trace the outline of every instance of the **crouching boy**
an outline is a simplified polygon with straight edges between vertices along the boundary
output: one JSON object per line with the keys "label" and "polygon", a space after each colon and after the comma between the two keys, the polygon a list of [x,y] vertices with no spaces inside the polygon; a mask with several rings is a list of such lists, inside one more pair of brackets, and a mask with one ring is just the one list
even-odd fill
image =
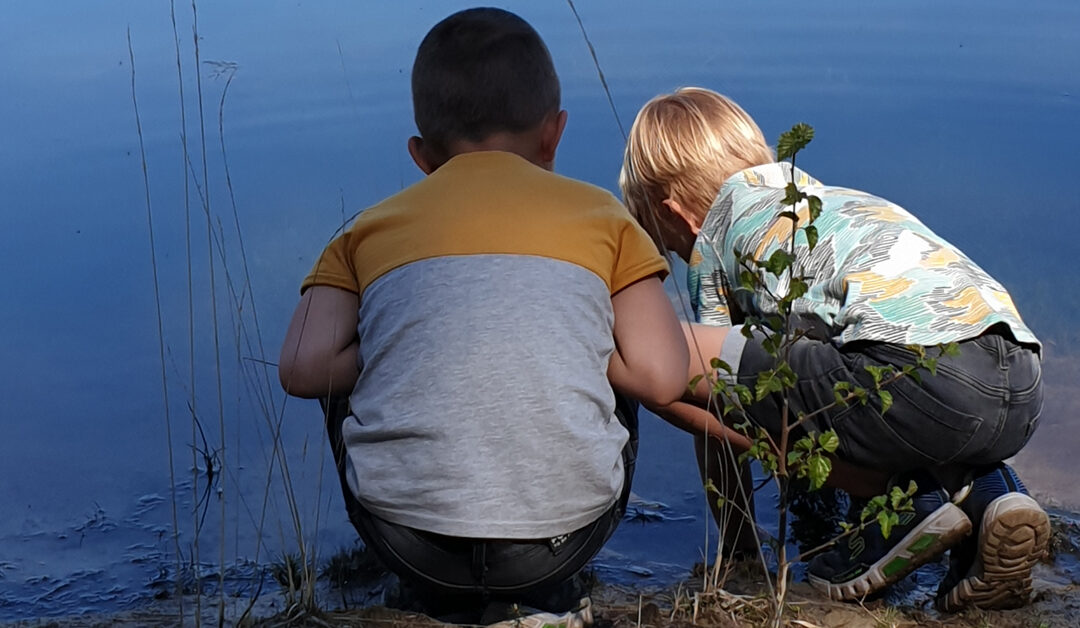
{"label": "crouching boy", "polygon": [[281,352],[280,379],[288,393],[306,398],[348,395],[347,409],[328,422],[351,520],[366,543],[416,594],[426,612],[474,623],[487,602],[517,603],[563,613],[579,599],[565,585],[599,550],[620,521],[628,497],[635,458],[636,416],[632,399],[663,405],[678,399],[685,388],[688,355],[679,324],[660,282],[668,268],[649,237],[611,193],[551,172],[567,114],[560,109],[560,87],[549,53],[537,33],[519,17],[499,9],[471,9],[454,14],[433,27],[419,47],[412,72],[413,105],[420,135],[408,140],[409,153],[426,178],[361,213],[349,230],[330,244],[306,279]]}
{"label": "crouching boy", "polygon": [[[629,209],[662,246],[688,261],[688,287],[698,324],[685,327],[691,354],[689,377],[702,373],[717,355],[735,369],[732,379],[753,389],[756,374],[775,365],[758,338],[729,331],[746,318],[778,314],[773,296],[783,289],[773,277],[754,291],[740,289],[738,251],[762,261],[791,242],[793,221],[781,215],[788,181],[822,200],[816,247],[810,248],[802,231],[795,236],[795,258],[810,277],[810,291],[793,302],[792,315],[808,335],[795,341],[787,361],[799,378],[791,394],[792,416],[817,410],[833,402],[834,383],[845,381],[873,390],[869,367],[903,367],[916,361],[912,347],[957,343],[959,354],[939,360],[936,375],[902,379],[890,386],[893,405],[883,414],[880,400],[836,408],[804,423],[806,433],[835,430],[840,440],[832,481],[859,497],[884,493],[890,482],[918,482],[913,511],[886,538],[874,523],[809,563],[809,581],[835,598],[853,599],[878,591],[952,547],[952,565],[936,599],[943,609],[1011,607],[1028,601],[1032,568],[1048,547],[1049,519],[1004,460],[1018,452],[1035,430],[1042,406],[1039,342],[1021,319],[1005,289],[965,255],[897,205],[864,192],[825,185],[787,163],[776,163],[755,121],[732,101],[706,89],[688,88],[652,99],[637,116],[628,142],[620,184]],[[683,400],[658,410],[669,420],[697,434],[706,434],[745,448],[749,442],[703,409],[710,393],[705,382]],[[778,398],[768,397],[747,407],[748,418],[777,437],[782,417]]]}

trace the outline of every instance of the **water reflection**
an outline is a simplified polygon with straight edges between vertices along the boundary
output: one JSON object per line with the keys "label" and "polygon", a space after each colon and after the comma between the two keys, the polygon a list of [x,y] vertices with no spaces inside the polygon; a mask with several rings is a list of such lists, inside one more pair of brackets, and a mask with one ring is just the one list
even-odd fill
{"label": "water reflection", "polygon": [[[232,2],[199,5],[201,59],[240,64],[223,110],[218,109],[224,83],[202,67],[210,181],[189,185],[193,256],[187,257],[184,172],[203,170],[197,149],[188,165],[183,160],[174,44],[167,4],[126,0],[95,6],[70,1],[20,4],[0,24],[0,150],[0,266],[9,272],[0,309],[4,438],[0,440],[0,620],[125,607],[146,599],[177,578],[153,282],[125,32],[131,27],[151,187],[170,399],[181,565],[193,563],[193,509],[207,485],[205,463],[191,447],[220,452],[227,463],[211,489],[195,580],[214,572],[223,537],[229,587],[254,582],[258,566],[297,546],[271,435],[279,421],[304,533],[324,557],[353,543],[327,459],[315,404],[288,401],[260,381],[258,341],[236,343],[239,326],[254,339],[253,302],[264,344],[274,356],[302,276],[344,217],[419,178],[403,147],[412,130],[407,73],[417,41],[435,21],[466,3]],[[871,190],[904,205],[1007,285],[1031,326],[1047,343],[1047,404],[1043,425],[1017,464],[1038,494],[1067,506],[1080,505],[1069,464],[1078,441],[1071,423],[1080,410],[1075,344],[1080,338],[1067,313],[1080,309],[1070,265],[1080,206],[1072,187],[1080,161],[1068,139],[1080,137],[1080,74],[1079,5],[1063,0],[1040,3],[1038,10],[999,0],[942,4],[926,0],[886,6],[838,0],[807,6],[779,0],[750,3],[618,3],[608,0],[579,5],[625,125],[645,99],[679,85],[702,84],[730,94],[753,114],[770,138],[800,119],[816,126],[818,138],[804,156],[806,167],[824,181]],[[701,558],[708,530],[689,440],[656,420],[643,422],[641,465],[634,489],[646,500],[666,504],[666,511],[642,507],[640,521],[627,522],[597,564],[609,577],[671,582]],[[562,77],[570,121],[557,170],[614,189],[623,142],[575,20],[564,3],[509,2],[546,37]],[[178,7],[189,142],[199,146],[190,7]],[[244,277],[217,137],[217,115],[221,114],[251,283]],[[201,196],[207,194],[225,252],[208,248]],[[222,392],[219,406],[211,318],[215,305],[220,320]],[[191,389],[208,444],[191,429]],[[187,317],[189,265],[194,278],[193,330]],[[208,283],[211,259],[218,271],[214,305]]]}

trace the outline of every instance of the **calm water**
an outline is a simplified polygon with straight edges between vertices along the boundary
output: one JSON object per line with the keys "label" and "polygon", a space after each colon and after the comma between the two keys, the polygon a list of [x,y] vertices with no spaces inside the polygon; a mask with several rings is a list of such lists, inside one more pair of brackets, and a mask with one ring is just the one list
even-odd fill
{"label": "calm water", "polygon": [[[0,263],[6,274],[0,316],[2,426],[0,475],[0,620],[118,609],[146,601],[175,577],[170,470],[147,215],[133,108],[126,30],[130,27],[149,174],[166,355],[165,362],[181,550],[191,561],[195,504],[210,505],[199,539],[199,561],[215,574],[223,535],[230,590],[243,590],[259,564],[297,546],[276,462],[271,464],[272,426],[279,419],[304,534],[323,555],[351,544],[314,403],[289,400],[265,383],[258,359],[274,360],[303,275],[343,219],[419,178],[404,144],[413,131],[407,77],[416,45],[431,25],[465,3],[229,1],[198,7],[201,67],[195,65],[190,5],[177,6],[190,163],[191,258],[188,262],[178,77],[168,2],[117,1],[24,3],[7,8],[0,30]],[[818,137],[799,163],[823,181],[870,190],[906,206],[1004,282],[1047,349],[1048,403],[1043,428],[1018,462],[1040,494],[1071,506],[1080,502],[1066,462],[1080,440],[1070,424],[1080,407],[1074,313],[1080,309],[1075,257],[1080,197],[1075,190],[1080,129],[1080,4],[1067,0],[1023,4],[998,1],[872,3],[858,2],[578,2],[624,126],[648,97],[684,84],[706,85],[736,98],[772,138],[798,120],[815,125]],[[704,551],[707,526],[689,439],[655,419],[644,420],[637,492],[646,502],[640,520],[626,523],[598,562],[603,574],[622,581],[661,586],[683,576]],[[564,2],[506,3],[534,24],[548,42],[562,79],[569,120],[557,170],[614,190],[623,141],[574,16]],[[209,184],[203,182],[195,72],[202,78]],[[226,184],[218,127],[219,104],[231,74],[223,115],[236,218]],[[191,446],[226,459],[206,497],[205,461]],[[208,250],[202,195],[207,196],[220,249]],[[192,273],[194,330],[189,327],[188,267]],[[191,398],[206,438],[192,432]],[[220,365],[215,359],[213,322],[216,311]]]}

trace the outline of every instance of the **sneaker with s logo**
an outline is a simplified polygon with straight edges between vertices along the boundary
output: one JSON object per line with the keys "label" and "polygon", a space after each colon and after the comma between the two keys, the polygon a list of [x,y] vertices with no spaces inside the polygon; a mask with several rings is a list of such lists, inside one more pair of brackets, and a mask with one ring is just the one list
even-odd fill
{"label": "sneaker with s logo", "polygon": [[[808,579],[811,585],[835,600],[856,600],[878,592],[900,580],[920,566],[938,557],[962,540],[971,530],[971,521],[961,508],[950,501],[948,493],[926,473],[919,473],[914,478],[918,486],[917,492],[912,496],[913,510],[899,513],[899,520],[886,538],[878,522],[874,521],[840,541],[835,547],[813,558],[808,565]],[[910,476],[897,483],[902,486]]]}

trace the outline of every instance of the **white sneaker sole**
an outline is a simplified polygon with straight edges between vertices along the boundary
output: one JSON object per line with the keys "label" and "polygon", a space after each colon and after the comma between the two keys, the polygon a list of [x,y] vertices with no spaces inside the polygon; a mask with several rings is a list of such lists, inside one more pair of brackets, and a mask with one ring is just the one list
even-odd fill
{"label": "white sneaker sole", "polygon": [[487,625],[486,628],[588,628],[592,626],[594,621],[590,598],[583,598],[580,609],[560,615],[544,612],[506,620]]}
{"label": "white sneaker sole", "polygon": [[935,558],[954,545],[971,531],[971,522],[961,509],[949,501],[939,508],[900,540],[892,550],[865,572],[853,579],[842,583],[833,583],[808,573],[808,581],[813,587],[827,594],[832,600],[856,600],[878,591],[900,580],[917,568]]}
{"label": "white sneaker sole", "polygon": [[1032,589],[1032,569],[1046,555],[1051,531],[1048,516],[1035,500],[1023,493],[1008,493],[994,500],[988,505],[981,522],[978,554],[970,576],[960,582],[938,601],[940,609],[951,613],[969,607],[984,609],[1008,609],[1023,606],[1030,600]]}

